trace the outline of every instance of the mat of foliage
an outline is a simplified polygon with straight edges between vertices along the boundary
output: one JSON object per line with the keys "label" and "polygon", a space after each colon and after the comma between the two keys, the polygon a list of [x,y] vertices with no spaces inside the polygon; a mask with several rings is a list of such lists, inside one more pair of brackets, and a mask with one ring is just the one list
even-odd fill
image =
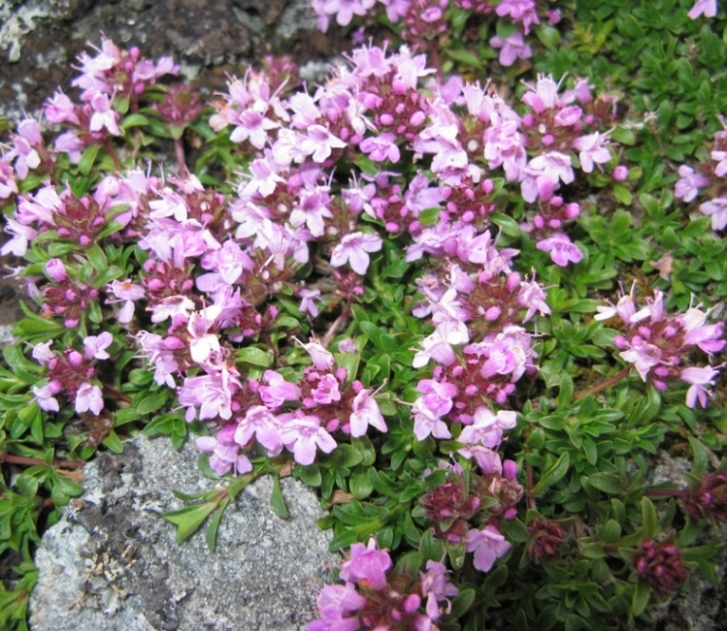
{"label": "mat of foliage", "polygon": [[[26,285],[29,299],[0,373],[0,552],[3,556],[0,620],[7,629],[27,629],[27,600],[36,578],[32,552],[66,503],[82,495],[82,464],[100,449],[122,451],[124,439],[139,432],[195,443],[210,491],[194,496],[175,490],[188,506],[164,515],[180,542],[201,530],[213,554],[224,554],[216,530],[244,486],[261,475],[274,476],[271,504],[281,517],[288,515],[279,477],[292,475],[318,490],[341,564],[320,594],[311,630],[634,629],[650,619],[654,605],[678,594],[696,574],[715,582],[727,509],[723,364],[727,209],[727,85],[727,22],[714,1],[387,0],[314,0],[319,27],[347,29],[353,48],[320,85],[304,85],[289,57],[271,57],[229,79],[229,90],[204,103],[170,57],[155,60],[103,38],[77,60],[77,78],[48,96],[42,117],[7,125],[0,166],[0,196],[8,236],[2,251],[27,262],[11,272]],[[686,458],[688,474],[656,484],[652,471],[661,458]]]}

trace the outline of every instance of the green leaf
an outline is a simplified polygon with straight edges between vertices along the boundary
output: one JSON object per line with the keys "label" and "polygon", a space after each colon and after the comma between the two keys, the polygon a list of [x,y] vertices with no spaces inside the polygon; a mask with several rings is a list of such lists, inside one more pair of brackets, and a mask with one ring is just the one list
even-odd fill
{"label": "green leaf", "polygon": [[143,398],[136,406],[136,411],[142,416],[149,414],[161,408],[166,403],[168,396],[168,390],[163,390],[151,394]]}
{"label": "green leaf", "polygon": [[464,49],[451,49],[447,48],[444,52],[449,57],[455,61],[457,61],[471,67],[481,70],[483,67],[478,57],[469,51]]}
{"label": "green leaf", "polygon": [[105,446],[112,452],[116,454],[120,454],[123,453],[124,447],[122,442],[118,436],[115,431],[112,430],[104,439],[101,443]]}
{"label": "green leaf", "polygon": [[274,360],[273,354],[256,347],[247,347],[237,351],[236,356],[237,360],[241,362],[246,363],[263,368],[268,368],[273,364]]}
{"label": "green leaf", "polygon": [[213,513],[219,504],[216,502],[211,501],[205,503],[187,507],[167,512],[163,514],[163,518],[176,526],[177,528],[175,542],[179,544],[197,531],[208,517]]}
{"label": "green leaf", "polygon": [[306,466],[296,466],[296,475],[300,480],[309,486],[314,487],[319,487],[322,483],[322,477],[320,467],[316,463]]}
{"label": "green leaf", "polygon": [[642,520],[642,527],[643,539],[652,539],[657,531],[658,523],[657,515],[654,505],[648,497],[644,496],[641,500]]}
{"label": "green leaf", "polygon": [[123,118],[121,122],[119,123],[119,127],[123,129],[128,129],[132,127],[139,127],[148,125],[150,121],[147,117],[142,114],[137,113],[131,114]]}
{"label": "green leaf", "polygon": [[87,247],[86,252],[86,256],[93,267],[98,272],[102,272],[108,268],[108,261],[106,256],[102,249],[95,243]]}
{"label": "green leaf", "polygon": [[695,476],[700,477],[706,473],[709,461],[709,451],[703,443],[695,437],[689,436],[688,439],[694,455],[694,467],[692,472]]}
{"label": "green leaf", "polygon": [[208,527],[205,538],[208,549],[213,554],[216,550],[217,536],[222,517],[224,512],[231,500],[231,498],[225,498],[217,509]]}
{"label": "green leaf", "polygon": [[452,601],[452,606],[451,617],[456,620],[468,612],[475,599],[476,591],[471,588],[466,588],[459,592]]}
{"label": "green leaf", "polygon": [[535,30],[537,36],[546,49],[553,50],[560,42],[560,35],[558,30],[550,26],[541,23]]}
{"label": "green leaf", "polygon": [[636,585],[634,591],[631,606],[631,612],[633,616],[639,616],[646,610],[651,594],[651,588],[646,582],[639,580]]}
{"label": "green leaf", "polygon": [[546,472],[542,476],[533,489],[533,495],[535,496],[539,495],[548,488],[563,478],[566,474],[570,465],[570,455],[567,451],[562,454],[551,468]]}
{"label": "green leaf", "polygon": [[519,237],[522,232],[520,226],[516,220],[509,216],[499,213],[495,213],[489,216],[490,221],[499,227],[504,234],[511,237]]}
{"label": "green leaf", "polygon": [[100,145],[91,145],[84,150],[78,165],[80,173],[84,175],[89,175],[94,164],[100,149]]}
{"label": "green leaf", "polygon": [[276,515],[282,519],[287,519],[289,516],[289,512],[282,493],[279,476],[275,475],[273,478],[273,489],[271,494],[270,503],[272,508]]}
{"label": "green leaf", "polygon": [[623,484],[620,476],[613,473],[603,472],[598,472],[591,475],[587,478],[589,484],[595,488],[605,493],[615,495],[619,495],[623,493]]}
{"label": "green leaf", "polygon": [[349,479],[349,489],[356,499],[364,499],[372,493],[373,489],[373,485],[369,476],[367,468],[359,468],[355,471],[354,471]]}

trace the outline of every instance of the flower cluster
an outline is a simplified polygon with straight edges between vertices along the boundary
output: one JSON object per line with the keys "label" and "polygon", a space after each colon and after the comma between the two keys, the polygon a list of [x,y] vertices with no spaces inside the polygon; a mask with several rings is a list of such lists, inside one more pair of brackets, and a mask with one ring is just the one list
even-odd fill
{"label": "flower cluster", "polygon": [[618,315],[625,326],[624,334],[615,336],[614,342],[622,359],[634,365],[642,380],[650,382],[659,390],[667,389],[669,382],[680,380],[690,385],[685,399],[688,406],[693,407],[698,402],[705,408],[710,392],[706,387],[712,385],[720,367],[690,365],[689,355],[697,348],[710,356],[722,350],[727,342],[722,338],[723,323],[707,324],[708,313],[691,306],[685,313],[672,317],[665,313],[664,294],[656,289],[653,298],[647,300],[647,306],[638,310],[632,292],[623,295],[617,304],[598,308],[599,314],[594,317],[598,320],[605,320]]}
{"label": "flower cluster", "polygon": [[137,111],[139,98],[158,78],[166,74],[178,74],[179,68],[170,57],[163,57],[155,63],[142,57],[137,47],[122,51],[110,40],[104,38],[96,56],[92,56],[84,51],[79,57],[80,73],[71,84],[81,89],[80,103],[76,103],[62,91],[58,91],[45,105],[45,116],[50,123],[63,125],[73,128],[57,137],[54,149],[67,153],[72,163],[78,163],[85,148],[95,144],[105,145],[110,136],[121,136],[119,122],[121,115],[129,111]]}
{"label": "flower cluster", "polygon": [[98,416],[104,408],[103,394],[96,378],[96,370],[93,365],[94,360],[107,360],[110,356],[106,349],[113,343],[113,337],[108,331],[97,335],[84,337],[84,352],[70,349],[59,352],[51,351],[52,342],[37,344],[33,350],[33,358],[48,369],[48,381],[43,386],[33,386],[33,393],[40,408],[47,411],[59,412],[59,403],[56,396],[63,392],[73,403],[75,410],[78,414],[89,412]]}
{"label": "flower cluster", "polygon": [[341,566],[338,577],[346,583],[325,586],[319,596],[317,602],[320,618],[310,623],[308,627],[309,631],[352,631],[362,628],[382,630],[409,629],[416,631],[426,631],[437,628],[433,625],[450,606],[450,598],[458,593],[457,588],[448,580],[446,567],[441,563],[429,560],[425,572],[420,572],[418,577],[393,569],[389,553],[385,550],[379,550],[375,540],[371,539],[367,546],[357,543],[352,545],[348,556]]}
{"label": "flower cluster", "polygon": [[711,225],[713,230],[723,230],[727,225],[727,181],[725,177],[727,173],[727,128],[716,133],[709,154],[712,161],[700,163],[694,168],[686,165],[681,165],[678,170],[679,178],[675,186],[675,196],[687,202],[693,202],[699,195],[704,195],[708,199],[699,205],[700,211],[711,218]]}
{"label": "flower cluster", "polygon": [[673,543],[666,541],[658,542],[646,541],[641,546],[636,555],[635,564],[637,574],[639,578],[647,582],[658,594],[672,594],[676,592],[688,577],[688,571],[682,560],[681,553],[678,547]]}

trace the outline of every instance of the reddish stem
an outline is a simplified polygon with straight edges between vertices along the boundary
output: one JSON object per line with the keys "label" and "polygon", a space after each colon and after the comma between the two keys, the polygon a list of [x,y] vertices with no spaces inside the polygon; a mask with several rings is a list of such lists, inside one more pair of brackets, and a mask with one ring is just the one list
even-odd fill
{"label": "reddish stem", "polygon": [[176,158],[179,168],[179,173],[181,177],[186,177],[188,174],[188,170],[186,165],[185,154],[182,138],[177,138],[175,141],[175,152]]}
{"label": "reddish stem", "polygon": [[627,367],[616,374],[595,385],[588,389],[576,394],[573,400],[574,402],[582,399],[589,395],[598,393],[617,383],[629,375],[631,368]]}
{"label": "reddish stem", "polygon": [[[11,464],[28,465],[28,466],[43,465],[47,464],[45,460],[29,457],[25,457],[12,454],[0,454],[0,463],[6,462]],[[84,461],[66,460],[54,460],[51,464],[57,468],[77,469],[82,467],[86,464]]]}

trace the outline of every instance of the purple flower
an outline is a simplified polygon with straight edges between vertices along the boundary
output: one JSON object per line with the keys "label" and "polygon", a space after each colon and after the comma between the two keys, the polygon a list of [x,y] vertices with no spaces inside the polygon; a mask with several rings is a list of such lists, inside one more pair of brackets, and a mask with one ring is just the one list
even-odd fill
{"label": "purple flower", "polygon": [[244,417],[238,420],[238,424],[234,436],[234,440],[240,447],[245,447],[254,436],[260,444],[266,448],[269,456],[276,456],[282,451],[283,443],[280,433],[280,423],[277,417],[273,415],[267,407],[258,404],[248,409]]}
{"label": "purple flower", "polygon": [[300,387],[293,383],[285,381],[282,375],[272,370],[266,370],[263,376],[263,382],[267,384],[259,387],[259,392],[263,403],[271,409],[281,407],[285,401],[296,401],[300,398],[301,392]]}
{"label": "purple flower", "polygon": [[582,260],[583,254],[576,245],[574,245],[566,235],[561,233],[556,233],[551,237],[543,240],[537,243],[536,248],[543,251],[549,252],[552,260],[556,264],[563,267],[567,266],[569,262],[577,263]]}
{"label": "purple flower", "polygon": [[698,0],[693,6],[688,13],[688,16],[693,20],[702,15],[707,18],[715,17],[717,10],[717,0]]}
{"label": "purple flower", "polygon": [[708,178],[701,174],[696,172],[691,168],[685,165],[681,165],[678,171],[680,178],[677,182],[675,188],[675,196],[682,199],[686,202],[690,202],[696,198],[699,192],[699,188],[706,186],[710,183]]}
{"label": "purple flower", "polygon": [[349,582],[365,582],[366,586],[375,591],[380,591],[387,585],[386,573],[392,568],[391,558],[386,550],[378,550],[375,538],[371,538],[366,546],[360,543],[355,543],[351,546],[349,558],[341,564],[340,578]]}
{"label": "purple flower", "polygon": [[334,249],[331,255],[331,265],[334,267],[340,267],[348,262],[353,270],[360,275],[365,275],[367,269],[370,261],[369,253],[379,251],[382,246],[382,240],[378,235],[359,232],[354,232],[343,237],[341,241]]}
{"label": "purple flower", "polygon": [[103,398],[101,389],[97,386],[89,383],[83,383],[77,390],[75,402],[75,409],[78,414],[90,411],[96,415],[100,414],[104,406]]}
{"label": "purple flower", "polygon": [[31,388],[39,407],[43,410],[57,412],[59,411],[59,404],[55,396],[57,394],[62,390],[62,386],[60,382],[56,380],[52,380],[47,384],[41,387],[35,386]]}
{"label": "purple flower", "polygon": [[135,310],[135,301],[145,298],[145,291],[141,286],[133,283],[129,278],[123,281],[113,280],[107,287],[107,291],[114,296],[117,300],[107,300],[107,304],[113,304],[123,301],[123,305],[117,316],[118,323],[127,324],[132,320]]}
{"label": "purple flower", "polygon": [[727,198],[723,197],[718,197],[710,201],[705,202],[700,205],[700,211],[706,215],[711,216],[711,224],[713,230],[723,230],[727,225]]}
{"label": "purple flower", "polygon": [[298,290],[298,295],[301,299],[301,303],[299,309],[301,313],[308,313],[313,317],[318,317],[319,312],[314,300],[320,296],[320,290],[312,290],[303,288]]}
{"label": "purple flower", "polygon": [[484,529],[480,530],[471,529],[467,532],[466,547],[466,552],[474,552],[474,567],[482,572],[486,572],[490,571],[496,560],[504,555],[510,550],[511,546],[499,532],[496,526],[492,525],[487,525]]}
{"label": "purple flower", "polygon": [[355,395],[352,405],[352,410],[350,418],[350,431],[352,437],[360,437],[365,435],[370,424],[374,427],[383,432],[387,432],[387,427],[384,420],[378,405],[368,389],[363,389]]}
{"label": "purple flower", "polygon": [[210,455],[209,459],[210,467],[219,475],[225,475],[232,469],[233,475],[241,475],[252,471],[252,465],[246,455],[240,453],[240,446],[233,440],[237,427],[233,424],[229,424],[222,427],[215,437],[207,436],[196,438],[196,449]]}
{"label": "purple flower", "polygon": [[532,49],[524,41],[522,32],[518,30],[506,39],[503,39],[497,36],[490,39],[490,44],[493,48],[500,49],[499,58],[500,63],[504,66],[512,66],[518,58],[526,59],[532,57]]}
{"label": "purple flower", "polygon": [[368,154],[371,159],[376,162],[382,162],[388,159],[393,163],[399,162],[400,156],[400,152],[395,142],[396,136],[390,132],[386,132],[374,137],[369,137],[362,141],[359,146],[362,152]]}
{"label": "purple flower", "polygon": [[97,336],[87,336],[84,340],[84,355],[88,360],[95,359],[100,360],[109,359],[110,356],[106,350],[113,342],[113,337],[110,332],[105,331]]}
{"label": "purple flower", "polygon": [[320,419],[314,415],[304,415],[300,410],[295,413],[282,415],[278,418],[282,421],[281,438],[287,449],[293,452],[295,461],[302,465],[312,464],[315,459],[316,447],[320,448],[325,453],[329,453],[337,447],[337,443],[332,437],[321,425]]}

